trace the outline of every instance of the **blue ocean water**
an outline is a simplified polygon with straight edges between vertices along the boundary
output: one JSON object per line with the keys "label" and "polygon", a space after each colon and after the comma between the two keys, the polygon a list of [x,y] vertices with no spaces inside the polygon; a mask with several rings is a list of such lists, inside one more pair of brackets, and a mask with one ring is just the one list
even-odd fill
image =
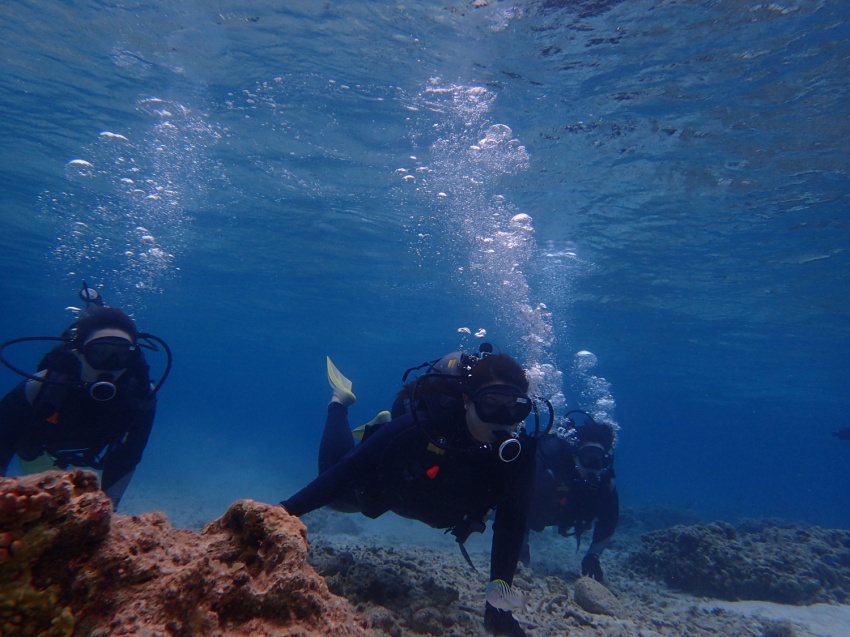
{"label": "blue ocean water", "polygon": [[[277,502],[312,478],[326,401],[325,355],[355,382],[354,420],[365,421],[389,405],[406,368],[485,340],[518,357],[534,374],[537,389],[559,408],[585,408],[618,422],[617,473],[623,506],[683,508],[706,519],[766,516],[850,528],[850,444],[830,434],[850,424],[850,186],[848,182],[850,9],[837,0],[775,2],[634,0],[512,2],[295,2],[8,0],[0,9],[0,140],[2,304],[0,338],[58,334],[69,324],[82,280],[100,288],[108,302],[131,310],[142,328],[169,341],[175,366],[161,393],[154,434],[125,501],[127,511],[160,507],[176,517],[202,503],[217,516],[237,497]],[[8,351],[23,366],[36,364],[38,347]],[[18,379],[4,368],[0,382],[10,388]]]}

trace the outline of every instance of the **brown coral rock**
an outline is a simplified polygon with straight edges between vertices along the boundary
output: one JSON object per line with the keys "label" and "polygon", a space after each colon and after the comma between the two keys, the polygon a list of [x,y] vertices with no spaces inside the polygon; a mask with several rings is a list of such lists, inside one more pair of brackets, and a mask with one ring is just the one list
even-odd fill
{"label": "brown coral rock", "polygon": [[345,600],[330,593],[324,581],[307,562],[306,528],[282,508],[248,500],[236,501],[224,515],[199,533],[172,528],[162,513],[149,513],[139,516],[112,515],[109,500],[98,488],[95,474],[79,471],[70,473],[53,472],[17,479],[0,479],[0,538],[4,543],[23,542],[24,549],[0,561],[0,630],[5,637],[28,634],[81,637],[131,634],[170,637],[205,635],[221,637],[321,636],[350,637],[368,635],[366,620],[355,612]]}

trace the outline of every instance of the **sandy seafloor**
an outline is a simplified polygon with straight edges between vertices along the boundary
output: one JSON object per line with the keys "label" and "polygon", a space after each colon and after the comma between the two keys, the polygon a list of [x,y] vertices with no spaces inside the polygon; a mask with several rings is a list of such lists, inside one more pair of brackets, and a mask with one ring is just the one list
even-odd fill
{"label": "sandy seafloor", "polygon": [[[547,637],[563,636],[648,637],[665,636],[850,637],[850,605],[817,604],[810,606],[793,606],[760,601],[727,601],[689,595],[636,573],[627,566],[627,556],[640,546],[640,537],[645,530],[629,522],[622,525],[602,560],[608,590],[617,598],[622,612],[620,617],[588,613],[575,602],[574,593],[581,558],[589,538],[578,553],[574,538],[559,537],[552,529],[530,535],[531,562],[518,568],[514,584],[528,601],[528,612],[514,614],[530,636]],[[354,607],[371,618],[374,627],[393,637],[487,635],[481,625],[489,564],[490,532],[472,536],[466,545],[477,572],[465,562],[452,536],[419,523],[388,514],[375,521],[360,515],[321,510],[304,517],[311,549],[310,562],[326,579],[332,591],[348,598]],[[182,498],[170,508],[169,519],[174,527],[198,529],[225,512],[226,505]],[[162,508],[163,492],[149,499],[137,488],[126,497],[120,513],[133,514],[154,509],[147,504],[156,501]],[[640,511],[623,516],[628,520],[640,519]]]}

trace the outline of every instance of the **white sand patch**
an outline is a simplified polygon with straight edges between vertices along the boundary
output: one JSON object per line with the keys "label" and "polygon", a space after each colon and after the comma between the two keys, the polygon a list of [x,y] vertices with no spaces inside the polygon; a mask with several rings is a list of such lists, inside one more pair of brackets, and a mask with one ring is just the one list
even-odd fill
{"label": "white sand patch", "polygon": [[847,637],[850,633],[850,605],[840,605],[818,604],[803,607],[778,604],[769,602],[755,601],[729,602],[725,601],[708,601],[700,603],[700,607],[707,610],[718,609],[748,617],[778,621],[788,621],[792,622],[800,637]]}

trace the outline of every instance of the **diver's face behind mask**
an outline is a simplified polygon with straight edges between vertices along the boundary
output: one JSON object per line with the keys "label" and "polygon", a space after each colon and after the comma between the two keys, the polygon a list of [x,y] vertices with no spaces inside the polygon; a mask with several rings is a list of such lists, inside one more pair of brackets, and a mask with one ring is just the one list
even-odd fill
{"label": "diver's face behind mask", "polygon": [[584,479],[599,479],[600,475],[611,466],[612,459],[611,455],[602,444],[595,442],[588,442],[581,445],[575,453],[578,471]]}
{"label": "diver's face behind mask", "polygon": [[134,361],[138,354],[137,346],[132,342],[131,336],[122,330],[106,328],[93,333],[77,351],[82,364],[81,379],[85,384],[91,397],[98,402],[105,402],[115,397],[117,389],[114,383]]}
{"label": "diver's face behind mask", "polygon": [[467,425],[474,440],[485,445],[491,445],[497,450],[499,458],[506,462],[514,461],[521,453],[521,445],[517,437],[517,427],[529,414],[532,408],[531,399],[519,389],[511,385],[495,384],[480,388],[467,401]]}
{"label": "diver's face behind mask", "polygon": [[137,352],[136,346],[127,338],[120,336],[114,335],[112,336],[101,336],[88,340],[82,348],[81,352],[87,363],[94,369],[106,371],[116,371],[127,368],[132,364]]}
{"label": "diver's face behind mask", "polygon": [[511,385],[498,384],[485,386],[474,393],[472,399],[478,418],[484,422],[492,424],[511,426],[517,425],[525,420],[532,410],[532,402],[530,397],[517,388]]}

